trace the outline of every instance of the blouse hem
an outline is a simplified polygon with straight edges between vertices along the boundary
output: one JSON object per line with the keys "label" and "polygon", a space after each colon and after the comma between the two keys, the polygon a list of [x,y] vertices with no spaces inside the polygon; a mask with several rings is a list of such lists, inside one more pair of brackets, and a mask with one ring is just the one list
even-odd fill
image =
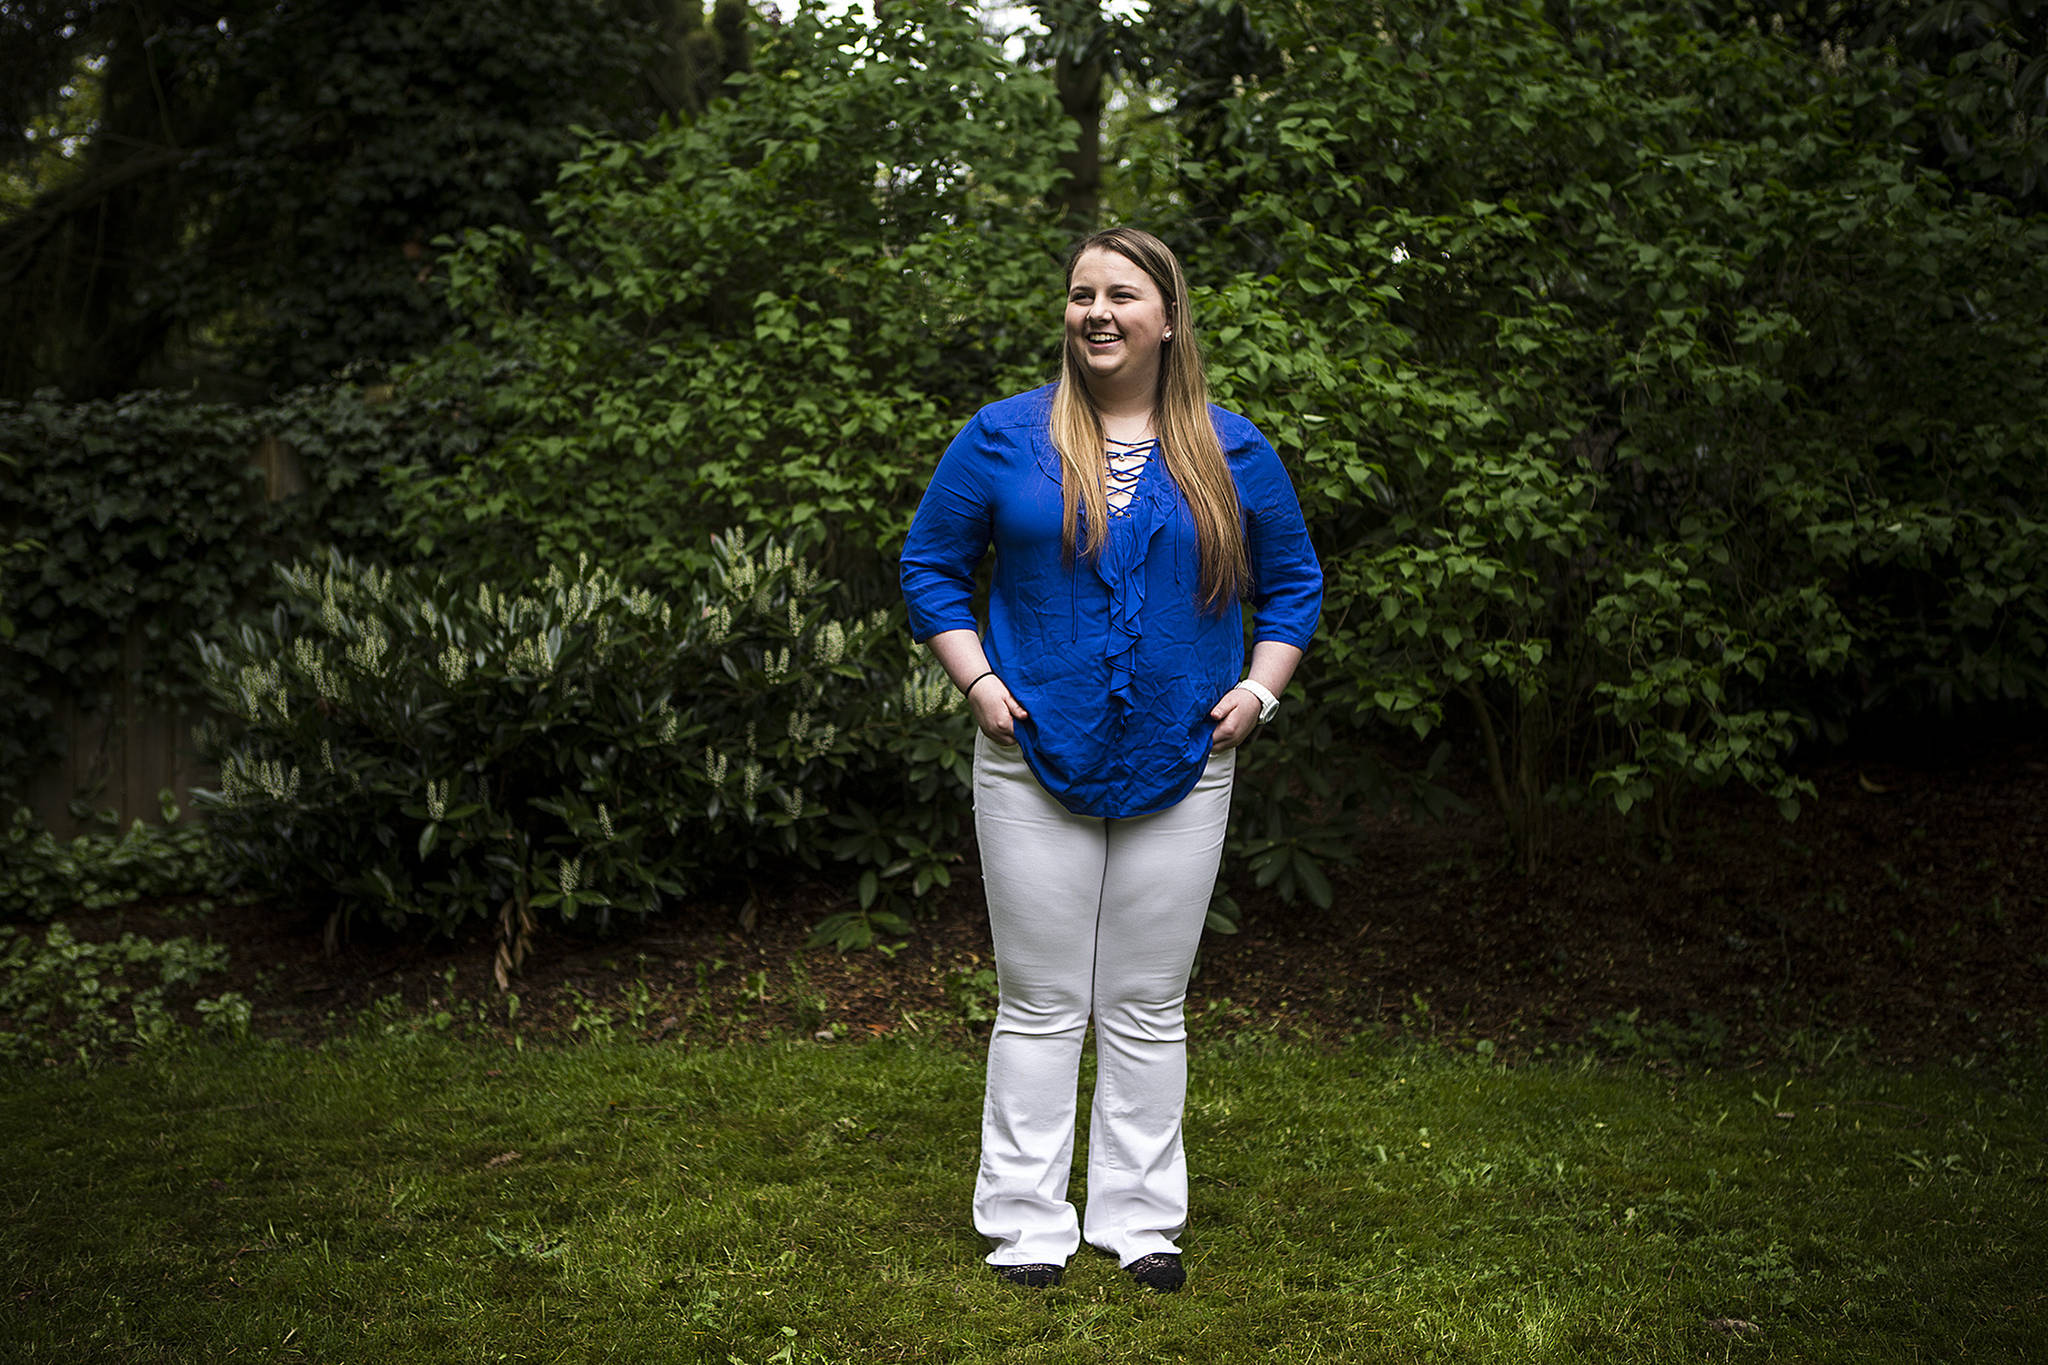
{"label": "blouse hem", "polygon": [[1156,804],[1134,811],[1108,811],[1076,809],[1054,786],[1040,767],[1035,752],[1035,743],[1021,743],[1022,735],[1019,731],[1020,748],[1026,763],[1043,790],[1071,814],[1084,818],[1099,819],[1136,819],[1170,809],[1186,798],[1200,780],[1215,752],[1212,739],[1200,762],[1194,765],[1182,783]]}

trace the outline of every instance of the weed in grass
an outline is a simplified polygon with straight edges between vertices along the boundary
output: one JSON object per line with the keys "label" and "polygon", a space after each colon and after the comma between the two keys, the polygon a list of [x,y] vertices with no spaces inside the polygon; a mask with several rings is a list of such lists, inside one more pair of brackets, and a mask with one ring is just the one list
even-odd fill
{"label": "weed in grass", "polygon": [[221,996],[197,1001],[194,1009],[207,1027],[233,1038],[244,1039],[248,1037],[254,1011],[252,1002],[238,992],[225,992]]}
{"label": "weed in grass", "polygon": [[1689,1010],[1687,1024],[1661,1020],[1644,1020],[1640,1006],[1587,1026],[1585,1040],[1604,1054],[1637,1062],[1713,1063],[1721,1059],[1728,1041],[1728,1028],[1718,1017]]}
{"label": "weed in grass", "polygon": [[1776,1040],[1774,1048],[1775,1055],[1802,1070],[1814,1070],[1855,1058],[1876,1041],[1868,1028],[1837,1029],[1813,1025],[1791,1029]]}
{"label": "weed in grass", "polygon": [[992,1024],[996,1014],[998,979],[993,968],[981,967],[970,971],[962,969],[947,972],[942,980],[945,994],[962,1021],[970,1025]]}
{"label": "weed in grass", "polygon": [[1771,1097],[1766,1098],[1759,1091],[1752,1089],[1750,1097],[1752,1102],[1777,1118],[1788,1119],[1796,1116],[1785,1108],[1785,1096],[1796,1078],[1789,1077],[1778,1086]]}
{"label": "weed in grass", "polygon": [[569,1030],[572,1035],[580,1034],[593,1041],[609,1043],[616,1039],[616,1029],[611,1013],[576,986],[568,986],[563,989],[572,1010]]}
{"label": "weed in grass", "polygon": [[1431,1031],[1431,1015],[1429,1003],[1421,993],[1411,994],[1410,1008],[1401,1011],[1400,1022],[1403,1033],[1427,1038]]}
{"label": "weed in grass", "polygon": [[536,1226],[529,1225],[526,1230],[487,1228],[483,1230],[483,1238],[499,1254],[509,1259],[542,1263],[560,1259],[571,1247],[567,1240],[542,1231]]}
{"label": "weed in grass", "polygon": [[357,1014],[354,1032],[359,1038],[416,1039],[426,1036],[448,1034],[454,1031],[455,1013],[437,1001],[430,1002],[426,1009],[416,1010],[408,1005],[402,992],[393,991],[371,1001]]}
{"label": "weed in grass", "polygon": [[794,1028],[802,1035],[814,1035],[823,1028],[829,999],[813,987],[807,968],[800,957],[791,961],[787,1001]]}
{"label": "weed in grass", "polygon": [[692,1018],[694,1029],[715,1037],[726,1020],[714,998],[714,984],[720,973],[728,969],[732,964],[721,958],[714,957],[707,961],[700,960],[694,964],[695,994],[688,1011]]}
{"label": "weed in grass", "polygon": [[619,1004],[624,1012],[626,1024],[630,1033],[636,1036],[644,1035],[649,1029],[650,1021],[656,1007],[655,993],[649,983],[642,977],[637,977],[621,987]]}

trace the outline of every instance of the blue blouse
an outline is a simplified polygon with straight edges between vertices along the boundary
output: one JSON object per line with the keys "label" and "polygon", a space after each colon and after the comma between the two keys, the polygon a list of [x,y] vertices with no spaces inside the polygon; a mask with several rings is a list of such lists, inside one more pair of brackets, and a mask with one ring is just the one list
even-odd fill
{"label": "blue blouse", "polygon": [[[1125,507],[1113,511],[1100,555],[1063,564],[1061,465],[1050,435],[1051,386],[985,406],[949,445],[917,510],[901,556],[901,578],[913,633],[920,642],[949,629],[978,629],[972,601],[975,570],[992,542],[997,551],[984,647],[991,665],[1030,715],[1015,728],[1024,756],[1045,789],[1076,815],[1137,817],[1171,807],[1191,790],[1208,760],[1214,727],[1208,711],[1243,675],[1245,629],[1236,604],[1219,614],[1200,607],[1197,536],[1187,505],[1160,458],[1146,460]],[[1291,483],[1276,453],[1254,425],[1238,414],[1210,409],[1239,497],[1253,582],[1254,638],[1306,647],[1319,620],[1323,579]]]}

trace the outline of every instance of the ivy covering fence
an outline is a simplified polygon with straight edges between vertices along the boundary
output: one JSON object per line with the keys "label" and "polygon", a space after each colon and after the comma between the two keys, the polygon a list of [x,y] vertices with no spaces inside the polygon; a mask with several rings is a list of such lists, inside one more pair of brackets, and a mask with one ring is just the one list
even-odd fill
{"label": "ivy covering fence", "polygon": [[[289,391],[272,403],[250,406],[197,402],[162,391],[139,391],[117,400],[69,403],[50,393],[24,403],[0,403],[0,795],[17,796],[35,770],[55,757],[65,737],[52,725],[59,696],[105,707],[121,694],[147,704],[192,705],[202,696],[198,659],[188,646],[192,631],[214,631],[241,613],[261,606],[275,564],[320,544],[388,556],[390,505],[377,476],[380,465],[431,445],[441,451],[482,439],[456,406],[413,403],[341,384]],[[272,502],[256,456],[265,442],[283,446],[307,476],[305,489]],[[125,669],[123,644],[139,638],[139,671]]]}

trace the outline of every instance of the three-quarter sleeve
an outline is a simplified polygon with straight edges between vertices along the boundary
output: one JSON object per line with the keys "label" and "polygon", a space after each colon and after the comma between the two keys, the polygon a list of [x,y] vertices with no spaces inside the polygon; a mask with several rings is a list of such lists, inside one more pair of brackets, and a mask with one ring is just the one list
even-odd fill
{"label": "three-quarter sleeve", "polygon": [[1293,486],[1272,446],[1254,429],[1236,472],[1246,528],[1247,552],[1253,579],[1249,601],[1254,610],[1254,643],[1272,640],[1306,649],[1319,622],[1324,580]]}
{"label": "three-quarter sleeve", "polygon": [[950,443],[916,511],[900,558],[900,578],[913,638],[921,642],[943,631],[978,628],[973,609],[974,574],[991,541],[991,501],[981,419],[978,414]]}

